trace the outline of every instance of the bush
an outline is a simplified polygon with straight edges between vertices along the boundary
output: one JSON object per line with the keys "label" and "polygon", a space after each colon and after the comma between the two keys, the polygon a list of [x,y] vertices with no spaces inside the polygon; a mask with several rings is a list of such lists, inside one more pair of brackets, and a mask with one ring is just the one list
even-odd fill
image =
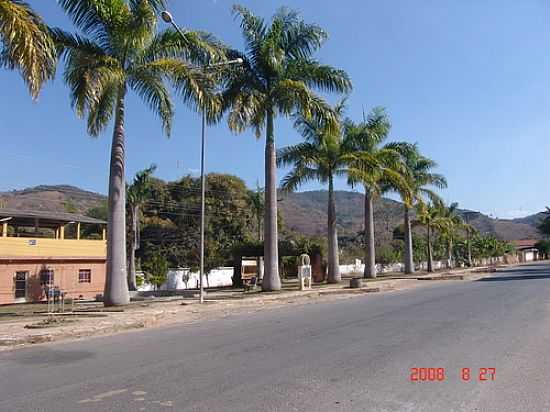
{"label": "bush", "polygon": [[391,246],[386,245],[379,248],[376,252],[376,262],[385,265],[391,264],[399,261],[399,253]]}

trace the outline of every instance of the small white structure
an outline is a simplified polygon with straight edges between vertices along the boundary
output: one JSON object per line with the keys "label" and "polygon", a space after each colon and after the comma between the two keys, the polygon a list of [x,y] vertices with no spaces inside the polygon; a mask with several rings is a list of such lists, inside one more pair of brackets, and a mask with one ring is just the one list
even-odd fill
{"label": "small white structure", "polygon": [[300,285],[300,290],[312,289],[312,270],[310,261],[310,257],[306,254],[302,254],[300,257],[301,261],[301,265],[298,268],[298,273]]}

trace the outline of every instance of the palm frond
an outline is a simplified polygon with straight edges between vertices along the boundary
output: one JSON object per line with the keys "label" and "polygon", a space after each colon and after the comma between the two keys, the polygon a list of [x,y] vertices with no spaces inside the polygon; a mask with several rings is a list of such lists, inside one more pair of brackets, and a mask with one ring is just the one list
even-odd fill
{"label": "palm frond", "polygon": [[302,185],[308,182],[318,180],[324,180],[319,178],[319,174],[317,170],[313,168],[301,165],[296,167],[283,178],[281,184],[281,189],[286,192],[292,192]]}
{"label": "palm frond", "polygon": [[168,137],[171,133],[171,128],[174,111],[173,104],[163,78],[164,73],[160,70],[149,70],[149,66],[143,66],[135,69],[130,73],[129,80],[129,85],[142,99],[157,116],[161,119],[164,131]]}
{"label": "palm frond", "polygon": [[85,34],[97,41],[98,38],[107,39],[118,28],[129,22],[130,18],[130,9],[124,0],[111,0],[107,3],[103,0],[59,0],[58,3],[72,20],[74,25],[78,28]]}
{"label": "palm frond", "polygon": [[293,80],[304,82],[308,87],[318,89],[322,91],[333,93],[349,93],[352,89],[352,83],[346,72],[342,70],[334,68],[328,65],[323,65],[316,61],[301,58],[292,60],[288,65],[286,71],[286,77]]}
{"label": "palm frond", "polygon": [[56,52],[55,45],[44,22],[30,7],[27,3],[19,0],[0,0],[0,38],[2,45],[0,56],[0,66],[19,71],[28,87],[31,96],[36,99],[43,84],[54,77],[56,64]]}
{"label": "palm frond", "polygon": [[295,145],[282,148],[277,151],[277,167],[283,167],[295,164],[312,164],[318,161],[319,157],[319,147],[308,142],[304,142]]}
{"label": "palm frond", "polygon": [[100,94],[95,96],[95,99],[91,100],[89,105],[81,109],[82,111],[87,110],[88,115],[87,118],[87,127],[89,135],[96,137],[102,132],[109,123],[112,118],[120,90],[116,83],[110,83],[103,87]]}
{"label": "palm frond", "polygon": [[253,14],[246,8],[240,5],[234,5],[232,11],[235,18],[240,20],[240,25],[242,30],[243,36],[245,39],[247,52],[251,57],[255,61],[259,55],[261,47],[266,35],[267,28],[263,19]]}
{"label": "palm frond", "polygon": [[208,64],[213,61],[220,61],[224,59],[227,48],[212,35],[208,33],[197,31],[185,31],[183,37],[179,33],[172,29],[167,29],[155,34],[147,48],[145,48],[142,58],[144,62],[150,62],[162,58],[180,58],[190,63],[202,66]]}

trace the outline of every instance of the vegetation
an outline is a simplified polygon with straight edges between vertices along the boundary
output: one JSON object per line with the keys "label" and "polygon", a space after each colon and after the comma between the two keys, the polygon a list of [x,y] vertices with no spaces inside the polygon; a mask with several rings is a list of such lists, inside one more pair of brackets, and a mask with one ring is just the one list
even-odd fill
{"label": "vegetation", "polygon": [[228,75],[223,96],[224,108],[229,111],[229,125],[231,129],[240,132],[250,127],[254,129],[258,138],[265,127],[266,136],[265,157],[265,195],[264,246],[265,270],[262,287],[264,291],[279,290],[281,286],[278,265],[278,252],[276,156],[274,122],[276,115],[288,116],[297,112],[305,119],[324,117],[332,118],[330,108],[321,97],[314,93],[313,89],[331,92],[348,92],[351,88],[351,82],[345,72],[321,64],[312,58],[327,37],[326,32],[316,25],[305,23],[296,12],[283,8],[276,13],[269,24],[243,6],[234,6],[233,13],[240,23],[246,46],[245,52],[231,51],[229,57],[243,59],[243,64]]}
{"label": "vegetation", "polygon": [[411,226],[411,209],[428,198],[433,202],[440,202],[439,196],[432,189],[433,187],[441,189],[447,186],[446,179],[441,175],[433,172],[433,169],[437,166],[436,162],[422,155],[418,147],[415,143],[414,145],[401,145],[398,149],[400,152],[405,167],[403,176],[406,181],[406,190],[400,190],[394,187],[389,188],[399,192],[404,204],[404,240],[405,244],[404,255],[404,259],[405,273],[409,274],[414,272],[413,240]]}
{"label": "vegetation", "polygon": [[548,240],[541,240],[535,244],[535,249],[536,247],[538,251],[540,256],[544,259],[548,259],[550,255],[550,241]]}
{"label": "vegetation", "polygon": [[374,200],[381,195],[391,187],[404,193],[408,190],[406,181],[402,177],[404,166],[401,161],[398,149],[403,143],[388,143],[382,147],[382,143],[387,139],[391,126],[390,122],[383,108],[375,108],[361,123],[356,124],[350,119],[346,120],[344,127],[345,138],[356,157],[350,166],[356,173],[350,173],[350,183],[354,185],[359,183],[364,186],[365,194],[364,221],[365,264],[364,277],[369,278],[376,278],[376,273],[374,222]]}
{"label": "vegetation", "polygon": [[157,252],[153,255],[149,261],[144,264],[144,268],[148,282],[152,284],[157,289],[165,283],[167,278],[167,273],[169,269],[169,264],[166,258],[162,254]]}
{"label": "vegetation", "polygon": [[156,169],[156,165],[151,165],[150,167],[137,173],[132,183],[127,189],[127,202],[128,214],[131,231],[129,235],[129,263],[128,284],[129,290],[134,291],[137,289],[136,278],[136,272],[135,253],[140,247],[140,224],[142,216],[142,208],[147,202],[151,200],[151,179],[152,175]]}
{"label": "vegetation", "polygon": [[[304,138],[306,142],[280,149],[277,154],[279,166],[293,166],[292,171],[283,178],[282,185],[283,190],[294,191],[301,185],[310,181],[315,180],[328,185],[328,221],[327,226],[328,248],[328,274],[327,278],[329,283],[339,283],[341,279],[339,268],[339,256],[338,239],[336,223],[336,211],[334,195],[334,177],[345,176],[347,172],[346,168],[350,157],[350,149],[342,138],[341,130],[332,126],[325,118],[319,118],[309,119],[299,115],[295,122],[295,127]],[[343,102],[334,109],[337,119],[341,118],[344,107]]]}
{"label": "vegetation", "polygon": [[125,103],[128,92],[132,89],[161,120],[165,134],[170,134],[174,108],[166,83],[173,85],[183,100],[192,105],[206,105],[207,83],[201,71],[193,66],[207,61],[217,53],[210,38],[193,32],[187,32],[183,38],[170,29],[157,32],[157,15],[165,6],[165,0],[120,1],[86,0],[61,0],[58,2],[82,34],[72,34],[60,29],[51,29],[65,64],[65,80],[71,91],[71,102],[79,117],[87,117],[88,133],[93,136],[98,136],[114,117],[114,128],[111,153],[109,187],[109,219],[107,253],[107,276],[104,297],[106,306],[125,304],[129,301],[126,264],[125,173]]}
{"label": "vegetation", "polygon": [[[87,120],[88,134],[98,137],[113,120],[108,203],[89,210],[88,215],[108,220],[107,275],[104,297],[106,306],[129,303],[129,289],[136,289],[136,258],[140,259],[149,278],[158,288],[164,281],[169,266],[199,267],[199,242],[200,181],[188,175],[172,183],[153,178],[154,166],[139,172],[131,185],[126,189],[125,170],[125,144],[126,98],[131,90],[160,118],[164,133],[169,137],[175,109],[170,90],[193,109],[202,110],[212,123],[227,115],[229,129],[238,133],[252,127],[259,139],[265,128],[265,189],[250,191],[239,177],[214,173],[207,176],[206,271],[230,263],[243,251],[263,248],[265,266],[262,287],[265,292],[281,289],[279,264],[284,256],[287,268],[293,265],[293,252],[327,252],[328,283],[340,282],[339,265],[340,254],[347,260],[359,256],[365,258],[365,277],[376,277],[376,262],[388,264],[404,258],[405,273],[413,273],[415,262],[428,261],[428,271],[433,271],[433,260],[447,258],[450,266],[511,252],[511,245],[490,236],[482,236],[461,221],[457,203],[445,205],[434,190],[447,187],[445,177],[435,172],[436,162],[423,155],[416,144],[387,141],[392,126],[383,108],[376,108],[359,122],[343,118],[344,102],[332,108],[319,93],[349,93],[353,87],[346,72],[317,62],[314,57],[329,35],[319,26],[304,22],[298,13],[282,7],[268,22],[239,5],[232,7],[246,44],[243,52],[223,45],[209,34],[190,31],[180,33],[172,29],[158,30],[158,13],[166,7],[166,0],[57,0],[79,32],[74,34],[57,28],[48,28],[38,15],[22,0],[0,0],[0,66],[19,71],[35,99],[45,81],[54,76],[57,57],[65,63],[64,79],[70,89],[71,103],[78,116]],[[283,233],[279,239],[280,219],[277,206],[277,166],[293,166],[282,182],[282,190],[293,191],[306,182],[317,181],[328,185],[328,212],[326,240]],[[364,230],[358,237],[344,239],[346,254],[339,248],[334,182],[337,177],[345,178],[351,187],[364,187]],[[374,201],[389,192],[399,193],[404,205],[404,225],[395,231],[395,239],[377,248],[374,230]],[[304,142],[277,150],[275,142],[275,118],[291,117]],[[205,66],[239,58],[242,64],[206,73]],[[543,233],[550,234],[550,211],[539,227]],[[412,231],[413,222],[425,227],[426,236]],[[79,207],[67,200],[64,210],[77,213]],[[538,242],[541,254],[548,255],[548,242]],[[127,233],[127,218],[131,232]]]}
{"label": "vegetation", "polygon": [[52,79],[55,73],[56,61],[56,53],[55,44],[46,25],[38,14],[25,2],[21,0],[0,0],[0,67],[19,71],[30,92],[31,96],[36,99],[43,85],[47,80]]}

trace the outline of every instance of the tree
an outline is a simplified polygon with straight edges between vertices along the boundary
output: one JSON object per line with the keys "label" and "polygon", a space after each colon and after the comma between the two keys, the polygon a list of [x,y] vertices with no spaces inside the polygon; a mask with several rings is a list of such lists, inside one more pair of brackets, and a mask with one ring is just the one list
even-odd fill
{"label": "tree", "polygon": [[548,259],[548,258],[550,254],[550,241],[548,240],[540,240],[542,241],[538,241],[535,245],[535,247],[538,251],[541,258],[542,259]]}
{"label": "tree", "polygon": [[165,0],[58,0],[61,6],[83,34],[71,34],[59,29],[51,30],[65,61],[65,80],[71,90],[72,104],[79,117],[87,117],[88,133],[93,136],[99,136],[114,116],[114,128],[111,153],[108,202],[109,206],[106,279],[104,301],[107,306],[125,304],[129,301],[126,266],[125,175],[125,105],[127,93],[132,89],[156,115],[160,116],[165,134],[170,134],[173,111],[173,104],[166,86],[167,81],[173,85],[185,102],[196,105],[205,106],[209,105],[207,82],[201,70],[192,67],[190,63],[202,63],[217,53],[209,38],[194,32],[187,32],[182,39],[178,33],[170,29],[157,32],[157,12],[164,8]]}
{"label": "tree", "polygon": [[131,233],[129,245],[130,246],[128,284],[129,290],[133,291],[137,290],[136,279],[136,271],[135,256],[136,252],[140,247],[140,224],[142,208],[151,198],[151,177],[156,169],[156,165],[151,165],[150,167],[138,172],[135,177],[132,184],[127,189],[127,199]]}
{"label": "tree", "polygon": [[[200,218],[200,179],[188,176],[173,182],[165,182],[153,178],[151,192],[155,201],[146,204],[142,209],[143,219],[141,234],[141,247],[136,254],[142,261],[149,260],[157,251],[165,256],[172,267],[183,267],[198,268],[200,253],[200,233],[199,228]],[[205,266],[206,271],[232,262],[232,251],[235,244],[252,238],[255,234],[254,213],[249,197],[249,191],[243,181],[235,176],[211,173],[207,175],[205,240],[206,244]]]}
{"label": "tree", "polygon": [[48,29],[40,17],[26,2],[19,0],[0,0],[0,66],[13,70],[18,70],[26,84],[32,97],[37,98],[44,82],[54,77],[56,62],[56,48]]}
{"label": "tree", "polygon": [[312,89],[331,92],[347,92],[351,90],[351,82],[345,72],[319,63],[312,58],[313,53],[319,49],[327,37],[326,32],[316,25],[305,23],[296,12],[283,8],[276,13],[269,25],[261,18],[253,14],[244,7],[237,5],[233,9],[235,17],[239,19],[246,46],[245,52],[232,51],[230,57],[243,59],[243,65],[231,71],[226,80],[226,86],[223,94],[224,108],[229,111],[228,121],[231,129],[240,133],[250,126],[254,129],[258,138],[265,126],[266,133],[265,158],[265,196],[264,241],[265,271],[262,287],[263,291],[279,290],[281,286],[278,263],[277,194],[276,159],[274,120],[277,115],[287,116],[297,113],[308,119],[323,114],[330,116],[330,109],[323,99],[314,93]]}
{"label": "tree", "polygon": [[550,208],[546,206],[546,211],[542,212],[544,216],[537,226],[537,228],[539,232],[546,236],[550,236]]}
{"label": "tree", "polygon": [[364,278],[376,278],[376,261],[374,223],[374,200],[380,196],[389,184],[403,192],[407,190],[405,181],[402,176],[403,168],[399,153],[396,149],[399,143],[390,143],[382,146],[383,142],[387,139],[391,126],[388,118],[383,108],[375,108],[359,125],[348,119],[344,125],[344,133],[357,157],[357,161],[352,163],[352,168],[361,172],[359,180],[350,175],[352,185],[359,183],[364,186],[365,192],[364,225],[365,261]]}
{"label": "tree", "polygon": [[263,217],[265,208],[264,189],[257,184],[256,191],[249,191],[249,198],[252,208],[256,222],[257,236],[257,241],[263,241],[262,237]]}
{"label": "tree", "polygon": [[441,202],[439,205],[439,229],[446,241],[447,245],[448,267],[451,268],[454,266],[453,257],[453,241],[457,230],[463,227],[464,222],[458,213],[458,203],[453,203],[448,206]]}
{"label": "tree", "polygon": [[[328,184],[328,220],[327,224],[328,246],[328,272],[327,279],[328,283],[337,283],[341,281],[341,277],[339,269],[339,253],[336,220],[336,211],[334,195],[334,177],[347,176],[347,166],[350,159],[350,148],[342,138],[341,130],[335,130],[326,120],[320,119],[309,120],[299,115],[295,122],[295,127],[303,137],[305,141],[296,145],[282,148],[277,153],[277,166],[292,166],[293,168],[282,180],[282,189],[286,191],[294,191],[301,185],[313,180],[317,180],[324,184]],[[339,118],[344,110],[344,104],[339,104],[334,110]]]}
{"label": "tree", "polygon": [[157,252],[152,257],[152,258],[144,263],[144,268],[147,275],[147,279],[150,283],[154,285],[156,289],[163,285],[166,281],[169,268],[169,264],[167,260],[161,253]]}
{"label": "tree", "polygon": [[427,204],[423,202],[417,205],[417,218],[420,223],[426,227],[427,235],[427,271],[431,273],[433,270],[433,254],[432,243],[433,233],[434,229],[438,227],[439,220],[440,214],[440,208],[437,204],[429,203]]}
{"label": "tree", "polygon": [[407,184],[407,191],[403,191],[397,190],[401,195],[404,205],[404,235],[405,244],[404,257],[405,273],[409,274],[414,272],[413,240],[411,226],[411,209],[426,198],[430,199],[434,203],[440,201],[439,196],[430,187],[443,188],[447,187],[446,179],[441,175],[431,171],[438,166],[436,162],[420,154],[417,144],[404,144],[397,148],[401,154],[405,167],[405,177]]}

